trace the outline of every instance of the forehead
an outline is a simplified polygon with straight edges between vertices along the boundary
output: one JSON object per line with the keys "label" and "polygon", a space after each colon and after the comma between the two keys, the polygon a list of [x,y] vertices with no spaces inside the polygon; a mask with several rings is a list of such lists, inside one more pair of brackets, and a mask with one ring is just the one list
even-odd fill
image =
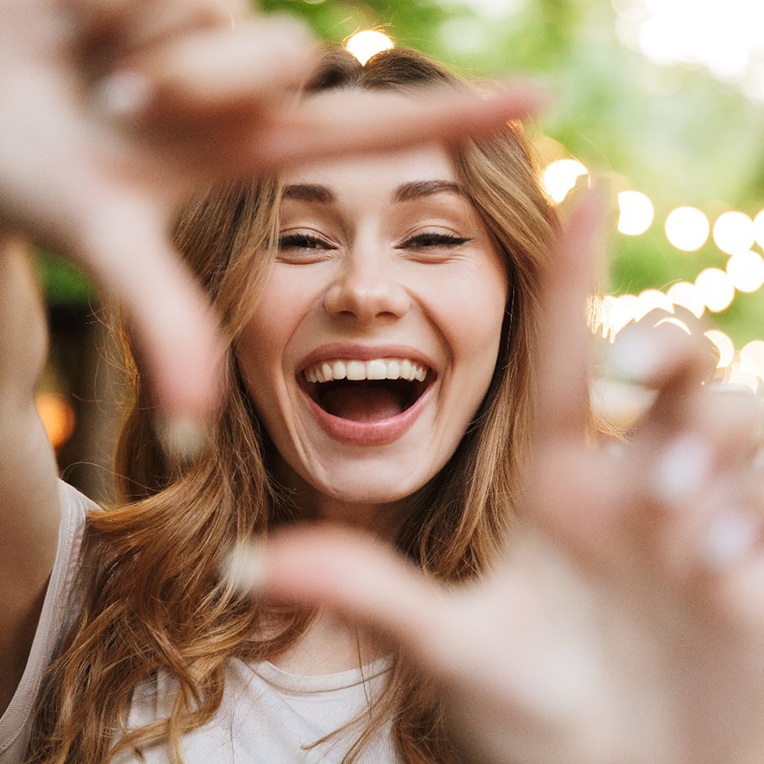
{"label": "forehead", "polygon": [[340,196],[371,192],[392,199],[405,187],[412,187],[433,181],[451,184],[455,191],[459,182],[450,156],[444,147],[437,145],[428,145],[419,148],[402,151],[360,155],[318,163],[298,168],[285,174],[282,179],[286,188],[313,186],[326,188]]}

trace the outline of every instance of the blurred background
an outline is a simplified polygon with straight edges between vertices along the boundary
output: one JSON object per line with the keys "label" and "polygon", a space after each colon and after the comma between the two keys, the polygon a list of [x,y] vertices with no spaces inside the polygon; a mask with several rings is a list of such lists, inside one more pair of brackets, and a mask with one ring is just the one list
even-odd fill
{"label": "blurred background", "polygon": [[[557,203],[593,175],[603,179],[614,210],[609,272],[603,295],[595,301],[597,331],[610,342],[629,323],[656,307],[700,317],[718,353],[718,377],[764,392],[764,36],[763,0],[399,0],[348,2],[341,0],[266,0],[259,5],[267,12],[286,12],[306,18],[320,37],[345,44],[361,59],[388,45],[407,45],[431,54],[460,74],[495,79],[531,73],[548,83],[557,97],[554,107],[530,128],[539,153],[543,184]],[[53,352],[37,401],[66,478],[98,500],[108,500],[110,488],[109,464],[120,384],[96,296],[83,275],[47,253],[40,253],[39,266],[49,308]]]}

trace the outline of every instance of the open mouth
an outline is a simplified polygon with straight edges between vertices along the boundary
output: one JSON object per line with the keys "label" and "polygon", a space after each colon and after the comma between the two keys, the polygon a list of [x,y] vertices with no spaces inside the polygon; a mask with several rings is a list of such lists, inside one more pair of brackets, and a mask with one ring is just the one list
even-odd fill
{"label": "open mouth", "polygon": [[371,422],[392,418],[404,412],[417,402],[434,380],[434,371],[413,360],[398,358],[386,358],[367,361],[339,359],[312,364],[299,375],[302,386],[317,405],[332,416],[354,421]]}

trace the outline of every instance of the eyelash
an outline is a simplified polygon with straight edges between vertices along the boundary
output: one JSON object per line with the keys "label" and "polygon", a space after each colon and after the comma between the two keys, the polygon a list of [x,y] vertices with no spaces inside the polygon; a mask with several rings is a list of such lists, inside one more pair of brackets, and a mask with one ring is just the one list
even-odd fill
{"label": "eyelash", "polygon": [[[452,234],[423,232],[407,239],[400,245],[399,249],[413,249],[455,248],[473,240],[468,237],[460,237]],[[306,250],[310,251],[323,250],[330,250],[335,248],[321,238],[311,233],[292,233],[281,236],[278,241],[278,250]]]}
{"label": "eyelash", "polygon": [[440,247],[453,248],[470,242],[473,239],[466,237],[460,237],[452,234],[438,233],[430,233],[424,232],[411,237],[402,243],[401,248],[408,249],[424,249]]}
{"label": "eyelash", "polygon": [[332,248],[328,243],[316,235],[309,233],[292,233],[281,236],[278,241],[278,248],[281,250],[292,250],[296,249],[309,250],[327,250]]}

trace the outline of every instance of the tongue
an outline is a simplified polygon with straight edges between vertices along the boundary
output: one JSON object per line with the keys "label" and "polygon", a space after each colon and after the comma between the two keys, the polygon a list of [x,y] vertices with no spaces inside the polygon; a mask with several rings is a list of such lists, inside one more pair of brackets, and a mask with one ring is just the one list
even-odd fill
{"label": "tongue", "polygon": [[321,397],[321,405],[328,413],[341,418],[356,421],[378,421],[395,416],[403,411],[403,405],[400,394],[386,387],[369,387],[357,385],[348,386],[326,391]]}

